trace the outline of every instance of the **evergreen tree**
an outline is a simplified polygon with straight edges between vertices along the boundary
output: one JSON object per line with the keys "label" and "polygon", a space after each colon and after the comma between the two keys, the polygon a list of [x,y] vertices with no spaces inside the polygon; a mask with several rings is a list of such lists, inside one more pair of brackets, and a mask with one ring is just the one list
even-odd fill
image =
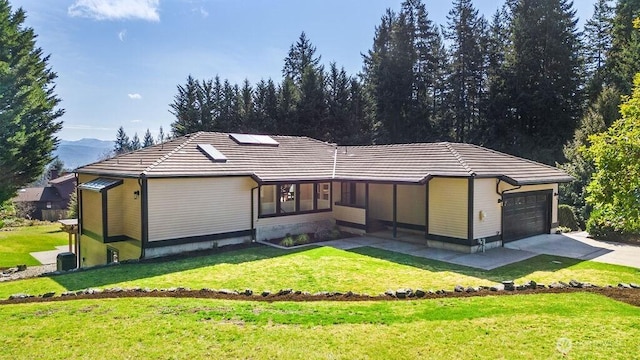
{"label": "evergreen tree", "polygon": [[634,29],[634,20],[640,17],[640,0],[618,0],[615,10],[613,21],[611,47],[607,55],[607,83],[617,87],[624,94],[630,94],[634,75],[640,71],[640,32]]}
{"label": "evergreen tree", "polygon": [[302,133],[296,116],[296,112],[299,94],[297,89],[293,81],[290,77],[285,77],[278,89],[278,106],[276,124],[276,133],[282,135],[296,135]]}
{"label": "evergreen tree", "polygon": [[133,151],[141,149],[142,147],[140,140],[136,132],[134,135],[132,139],[131,138],[130,147],[132,151]]}
{"label": "evergreen tree", "polygon": [[319,71],[308,65],[304,71],[299,89],[299,99],[296,108],[296,118],[299,124],[300,132],[294,135],[301,135],[323,140],[328,140],[328,131],[332,131],[327,124],[327,109],[325,100],[324,85],[324,76],[322,71]]}
{"label": "evergreen tree", "polygon": [[612,29],[613,7],[609,4],[611,0],[598,0],[594,5],[594,11],[593,15],[586,23],[584,29],[585,49],[584,54],[586,71],[588,79],[587,87],[587,91],[590,101],[596,98],[602,89],[605,78],[604,72],[606,60],[606,56],[610,49],[612,38]]}
{"label": "evergreen tree", "polygon": [[142,146],[144,148],[154,145],[155,143],[153,136],[151,134],[149,129],[147,129],[144,136]]}
{"label": "evergreen tree", "polygon": [[258,132],[256,126],[253,125],[254,119],[253,89],[248,79],[245,79],[243,83],[242,89],[240,91],[239,105],[240,109],[240,113],[238,114],[241,131],[242,130],[246,132],[253,133]]}
{"label": "evergreen tree", "polygon": [[332,62],[328,71],[326,85],[327,109],[327,121],[326,121],[328,132],[324,140],[340,144],[344,144],[348,143],[351,135],[357,131],[351,123],[350,110],[350,91],[351,84],[344,68],[338,69],[336,63]]}
{"label": "evergreen tree", "polygon": [[168,138],[164,131],[162,126],[160,126],[157,139],[157,143],[160,144],[164,143]]}
{"label": "evergreen tree", "polygon": [[254,114],[252,124],[252,128],[258,133],[274,134],[276,131],[276,122],[278,105],[277,102],[277,94],[275,85],[273,81],[270,79],[267,81],[262,80],[256,84],[255,92],[253,94],[253,110]]}
{"label": "evergreen tree", "polygon": [[183,86],[178,84],[178,93],[174,98],[174,102],[170,106],[169,112],[175,116],[176,120],[171,125],[172,132],[177,136],[188,134],[199,130],[199,106],[199,83],[190,75],[188,75],[186,84]]}
{"label": "evergreen tree", "polygon": [[308,67],[312,68],[316,72],[322,72],[323,70],[320,64],[320,56],[316,56],[316,49],[307,38],[305,33],[302,32],[297,42],[291,45],[288,55],[285,59],[285,63],[283,69],[283,77],[292,79],[295,84],[299,86],[302,82],[302,78],[304,73]]}
{"label": "evergreen tree", "polygon": [[449,96],[448,104],[450,108],[449,114],[453,119],[453,139],[458,142],[472,142],[477,140],[476,135],[480,127],[482,108],[485,101],[486,59],[487,25],[486,20],[478,15],[478,11],[473,6],[471,0],[454,0],[453,9],[449,12],[447,29],[444,33],[445,37],[450,43],[450,71],[448,80]]}
{"label": "evergreen tree", "polygon": [[34,30],[24,26],[25,12],[21,9],[13,11],[7,0],[0,0],[0,203],[13,197],[18,189],[34,180],[43,173],[45,167],[52,159],[52,153],[59,141],[54,135],[62,128],[62,122],[57,120],[65,111],[57,107],[60,101],[55,92],[54,80],[57,76],[48,66],[49,56],[44,56],[41,48],[36,47]]}
{"label": "evergreen tree", "polygon": [[580,91],[581,81],[581,61],[579,53],[580,44],[576,26],[575,12],[569,0],[522,0],[511,3],[511,47],[507,56],[507,67],[509,71],[505,75],[505,87],[508,98],[509,110],[504,116],[508,118],[511,133],[503,150],[510,153],[550,164],[562,161],[563,157],[562,150],[563,146],[572,135],[580,115],[582,100]]}
{"label": "evergreen tree", "polygon": [[122,126],[118,129],[113,151],[115,155],[123,154],[131,151],[132,149],[130,140],[125,131]]}

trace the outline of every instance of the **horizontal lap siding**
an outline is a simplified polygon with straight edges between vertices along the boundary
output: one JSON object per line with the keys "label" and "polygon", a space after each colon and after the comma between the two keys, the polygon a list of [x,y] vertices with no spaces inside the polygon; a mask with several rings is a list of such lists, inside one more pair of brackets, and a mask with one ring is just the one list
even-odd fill
{"label": "horizontal lap siding", "polygon": [[429,234],[466,239],[468,234],[467,222],[468,216],[467,212],[468,206],[467,200],[468,192],[468,179],[464,178],[433,178],[429,184]]}
{"label": "horizontal lap siding", "polygon": [[137,179],[125,179],[123,185],[121,185],[123,193],[121,198],[122,202],[121,206],[122,216],[123,234],[133,239],[141,240],[141,199],[140,195],[136,200],[134,193],[136,191],[140,191],[140,186],[138,183]]}
{"label": "horizontal lap siding", "polygon": [[220,178],[188,178],[166,179],[148,179],[149,233],[149,241],[154,241],[246,230],[251,228],[251,189],[257,185],[249,177],[224,177]]}
{"label": "horizontal lap siding", "polygon": [[397,185],[397,221],[401,223],[420,225],[425,225],[425,213],[426,209],[425,200],[425,185]]}
{"label": "horizontal lap siding", "polygon": [[[497,235],[501,232],[501,205],[498,201],[500,198],[496,191],[496,185],[497,179],[492,178],[488,179],[474,179],[474,239],[489,237]],[[480,213],[484,213],[484,218],[481,220]]]}
{"label": "horizontal lap siding", "polygon": [[89,191],[82,191],[82,229],[90,231],[101,236],[102,236],[102,198],[100,193]]}
{"label": "horizontal lap siding", "polygon": [[357,224],[366,225],[366,210],[362,208],[349,207],[345,206],[334,205],[333,211],[335,219],[340,221],[344,221]]}
{"label": "horizontal lap siding", "polygon": [[333,219],[333,214],[330,210],[326,212],[322,212],[296,215],[279,216],[257,219],[256,227],[264,226],[283,225],[291,225],[295,224],[329,220]]}
{"label": "horizontal lap siding", "polygon": [[369,184],[369,218],[380,220],[389,221],[393,221],[393,185],[387,184]]}

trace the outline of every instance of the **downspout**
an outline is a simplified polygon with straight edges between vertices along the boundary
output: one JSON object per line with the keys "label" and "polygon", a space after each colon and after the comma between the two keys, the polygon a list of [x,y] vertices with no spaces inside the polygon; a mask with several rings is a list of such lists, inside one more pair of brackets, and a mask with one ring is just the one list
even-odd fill
{"label": "downspout", "polygon": [[141,250],[140,259],[144,259],[146,255],[145,251],[148,240],[148,193],[147,180],[146,176],[143,172],[138,179],[138,181],[141,191],[140,199],[141,203],[140,205],[141,209]]}
{"label": "downspout", "polygon": [[337,164],[337,157],[338,149],[336,145],[334,152],[333,170],[332,173],[332,179],[335,179],[336,168]]}
{"label": "downspout", "polygon": [[[501,205],[501,207],[504,207],[504,194],[510,191],[519,190],[522,186],[523,185],[519,185],[513,188],[507,189],[500,191],[499,189],[502,179],[498,178],[496,184],[496,192],[500,197],[500,199],[498,200]],[[504,247],[504,212],[502,209],[501,214],[501,225],[500,236],[502,243],[502,247]]]}
{"label": "downspout", "polygon": [[77,232],[75,236],[75,250],[77,266],[79,269],[82,265],[82,260],[80,254],[80,245],[82,221],[82,202],[81,191],[78,187],[79,183],[79,177],[78,173],[75,173],[76,187],[75,192],[76,190],[76,200],[77,212],[76,217],[77,215],[78,221]]}
{"label": "downspout", "polygon": [[254,190],[258,189],[260,187],[258,186],[251,188],[251,225],[250,229],[251,231],[251,238],[252,242],[256,242],[256,237],[254,219],[255,214],[254,211],[254,205],[255,207],[254,200]]}

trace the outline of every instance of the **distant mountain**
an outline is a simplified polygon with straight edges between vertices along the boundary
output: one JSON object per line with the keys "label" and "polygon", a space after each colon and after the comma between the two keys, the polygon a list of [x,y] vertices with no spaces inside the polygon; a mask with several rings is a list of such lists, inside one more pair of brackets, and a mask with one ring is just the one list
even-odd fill
{"label": "distant mountain", "polygon": [[88,138],[84,138],[76,141],[61,140],[57,150],[54,152],[54,156],[56,156],[63,161],[65,168],[72,169],[97,161],[105,157],[106,154],[114,148],[114,141],[106,141]]}

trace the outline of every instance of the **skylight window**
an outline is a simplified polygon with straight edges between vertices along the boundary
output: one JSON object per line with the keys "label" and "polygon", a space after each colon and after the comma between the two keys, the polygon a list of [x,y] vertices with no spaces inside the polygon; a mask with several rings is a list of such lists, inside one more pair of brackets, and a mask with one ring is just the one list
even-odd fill
{"label": "skylight window", "polygon": [[223,163],[227,161],[227,159],[225,155],[213,146],[209,144],[198,144],[197,146],[199,150],[206,154],[213,162],[218,162]]}
{"label": "skylight window", "polygon": [[244,145],[251,145],[272,146],[276,147],[280,145],[278,142],[269,136],[265,135],[241,134],[233,133],[229,135],[233,140],[239,144]]}

